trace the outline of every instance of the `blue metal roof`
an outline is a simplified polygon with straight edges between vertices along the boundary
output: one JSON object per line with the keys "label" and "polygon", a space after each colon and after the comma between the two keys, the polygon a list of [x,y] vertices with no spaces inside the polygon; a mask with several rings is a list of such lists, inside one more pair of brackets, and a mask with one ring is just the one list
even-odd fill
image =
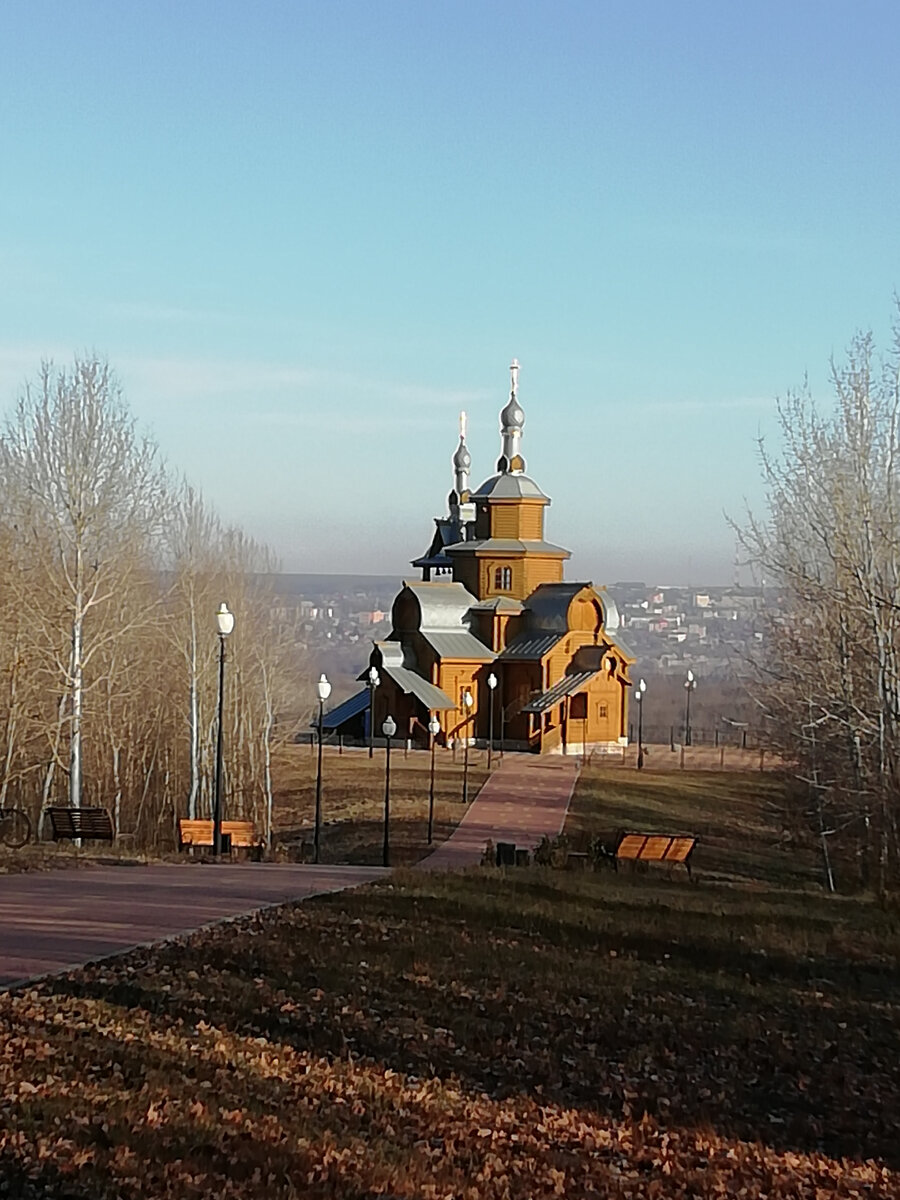
{"label": "blue metal roof", "polygon": [[369,708],[369,691],[367,687],[324,715],[322,726],[324,730],[335,730],[349,720]]}

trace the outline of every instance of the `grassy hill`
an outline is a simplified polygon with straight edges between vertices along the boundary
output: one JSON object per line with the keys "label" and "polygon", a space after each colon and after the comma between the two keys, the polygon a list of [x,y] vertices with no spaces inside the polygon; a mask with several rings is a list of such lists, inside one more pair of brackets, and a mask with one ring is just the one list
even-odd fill
{"label": "grassy hill", "polygon": [[606,1196],[886,1197],[900,1195],[898,962],[899,914],[864,897],[821,895],[812,854],[788,847],[777,819],[778,784],[771,776],[648,774],[599,769],[583,776],[568,824],[573,838],[623,826],[689,829],[701,833],[694,885],[681,870],[570,872],[550,869],[478,870],[454,877],[401,872],[386,883],[281,909],[64,977],[0,1000],[0,1195],[104,1198],[150,1196],[515,1198]]}

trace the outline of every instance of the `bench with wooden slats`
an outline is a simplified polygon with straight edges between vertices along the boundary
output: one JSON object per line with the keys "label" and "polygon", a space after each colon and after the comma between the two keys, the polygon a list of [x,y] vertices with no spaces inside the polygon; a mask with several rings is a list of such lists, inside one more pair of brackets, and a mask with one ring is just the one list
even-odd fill
{"label": "bench with wooden slats", "polygon": [[115,838],[115,832],[110,812],[102,807],[84,807],[76,808],[51,806],[44,810],[50,821],[53,840],[70,839],[95,840],[113,842]]}
{"label": "bench with wooden slats", "polygon": [[[209,819],[178,819],[179,844],[181,849],[194,846],[208,848],[213,847],[213,821]],[[263,841],[257,834],[251,821],[239,820],[223,820],[221,824],[221,833],[230,837],[231,849],[239,849],[260,850]]]}
{"label": "bench with wooden slats", "polygon": [[691,874],[690,857],[698,841],[696,837],[689,835],[671,835],[622,833],[616,845],[614,863],[617,870],[619,860],[649,862],[662,862],[670,865],[684,864],[690,878]]}

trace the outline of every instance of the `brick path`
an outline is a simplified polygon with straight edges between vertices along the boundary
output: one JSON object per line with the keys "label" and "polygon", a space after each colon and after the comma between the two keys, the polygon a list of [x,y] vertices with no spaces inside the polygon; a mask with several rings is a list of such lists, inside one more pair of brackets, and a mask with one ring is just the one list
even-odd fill
{"label": "brick path", "polygon": [[[383,868],[244,863],[208,865],[105,866],[75,870],[57,870],[0,876],[0,988],[86,963],[266,907],[370,882],[385,874]],[[561,830],[578,773],[574,761],[509,754],[484,786],[452,836],[418,866],[426,870],[455,869],[479,862],[486,840],[514,842],[529,847]]]}
{"label": "brick path", "polygon": [[386,873],[382,868],[243,863],[206,865],[107,866],[74,870],[57,870],[0,876],[0,987],[65,969],[195,929],[268,906],[367,883]]}
{"label": "brick path", "polygon": [[418,866],[423,869],[436,870],[456,869],[479,862],[486,842],[512,842],[522,847],[532,848],[546,835],[552,837],[561,832],[578,773],[575,759],[517,754],[505,756],[502,765],[491,775],[452,836]]}

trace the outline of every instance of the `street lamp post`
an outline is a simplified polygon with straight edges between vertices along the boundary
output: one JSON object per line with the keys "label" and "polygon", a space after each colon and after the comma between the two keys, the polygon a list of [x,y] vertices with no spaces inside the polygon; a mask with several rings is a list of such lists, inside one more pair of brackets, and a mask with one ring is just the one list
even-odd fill
{"label": "street lamp post", "polygon": [[488,757],[488,771],[492,770],[491,769],[493,744],[494,726],[494,693],[498,683],[496,675],[492,671],[487,678],[487,684],[489,691],[489,734]]}
{"label": "street lamp post", "polygon": [[641,679],[635,693],[635,698],[638,705],[638,714],[639,718],[638,727],[638,744],[637,769],[642,769],[644,759],[642,733],[643,707],[643,698],[647,686],[643,678]]}
{"label": "street lamp post", "polygon": [[390,763],[391,741],[396,732],[396,723],[389,714],[383,723],[382,730],[386,740],[385,779],[384,808],[383,853],[383,867],[389,867],[390,863],[389,830],[390,802]]}
{"label": "street lamp post", "polygon": [[684,744],[689,747],[692,743],[691,735],[690,710],[691,695],[697,686],[697,682],[691,669],[688,669],[684,686],[686,691],[685,716],[685,737]]}
{"label": "street lamp post", "polygon": [[324,703],[331,694],[332,686],[323,672],[318,682],[317,689],[319,704],[318,737],[318,758],[316,788],[315,812],[314,849],[314,861],[317,865],[320,860],[321,803],[323,736]]}
{"label": "street lamp post", "polygon": [[218,715],[215,782],[213,816],[213,855],[218,858],[222,848],[222,790],[224,767],[223,729],[224,693],[225,641],[234,628],[234,615],[229,611],[226,603],[222,602],[216,616],[219,641]]}
{"label": "street lamp post", "polygon": [[368,755],[370,759],[373,757],[374,733],[374,706],[375,690],[380,682],[379,673],[373,665],[368,672],[369,702],[369,736]]}
{"label": "street lamp post", "polygon": [[465,717],[463,724],[464,738],[464,764],[462,798],[462,802],[465,806],[468,802],[468,768],[469,734],[468,724],[469,718],[469,713],[473,703],[472,693],[467,689],[463,696]]}
{"label": "street lamp post", "polygon": [[431,742],[430,784],[429,793],[429,813],[428,818],[427,841],[429,845],[433,842],[434,794],[435,764],[435,752],[436,738],[440,731],[440,723],[436,716],[432,715],[428,725]]}

